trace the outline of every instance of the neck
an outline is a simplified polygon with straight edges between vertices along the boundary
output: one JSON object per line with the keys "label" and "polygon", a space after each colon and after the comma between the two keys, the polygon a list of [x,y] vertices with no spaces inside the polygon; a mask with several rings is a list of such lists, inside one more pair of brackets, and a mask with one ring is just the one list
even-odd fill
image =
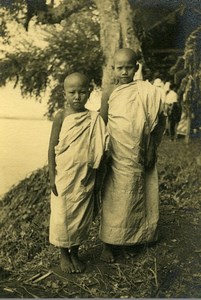
{"label": "neck", "polygon": [[71,106],[67,106],[65,109],[70,113],[74,113],[73,114],[87,111],[88,110],[84,107],[83,109],[77,110],[73,109]]}

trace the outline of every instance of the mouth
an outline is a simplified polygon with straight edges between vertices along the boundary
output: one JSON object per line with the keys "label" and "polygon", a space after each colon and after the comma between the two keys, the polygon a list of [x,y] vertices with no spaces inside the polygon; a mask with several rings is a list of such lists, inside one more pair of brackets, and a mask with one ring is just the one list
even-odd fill
{"label": "mouth", "polygon": [[121,77],[121,80],[129,80],[131,78],[127,77]]}
{"label": "mouth", "polygon": [[120,81],[123,83],[128,83],[131,79],[128,77],[121,77]]}

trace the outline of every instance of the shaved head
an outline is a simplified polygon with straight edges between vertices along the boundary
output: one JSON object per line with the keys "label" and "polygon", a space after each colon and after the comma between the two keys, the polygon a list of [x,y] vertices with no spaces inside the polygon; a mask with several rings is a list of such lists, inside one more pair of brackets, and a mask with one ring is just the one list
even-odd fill
{"label": "shaved head", "polygon": [[133,81],[134,75],[138,69],[137,59],[138,59],[137,53],[136,53],[131,49],[127,48],[124,48],[117,50],[114,55],[114,63],[112,67],[114,72],[114,76],[118,85],[131,83]]}
{"label": "shaved head", "polygon": [[81,73],[76,72],[74,73],[73,73],[67,76],[64,81],[64,88],[65,88],[70,85],[75,85],[75,84],[77,85],[78,84],[84,87],[88,87],[89,85],[89,80],[85,75]]}
{"label": "shaved head", "polygon": [[84,74],[76,72],[67,76],[64,81],[64,89],[65,93],[64,97],[66,102],[65,103],[66,107],[74,112],[79,112],[84,111],[86,110],[85,105],[87,101],[89,94],[89,80]]}
{"label": "shaved head", "polygon": [[116,61],[126,60],[134,64],[134,66],[137,62],[137,58],[138,59],[137,55],[132,49],[128,48],[123,48],[118,50],[117,50],[114,55],[114,63],[115,65]]}

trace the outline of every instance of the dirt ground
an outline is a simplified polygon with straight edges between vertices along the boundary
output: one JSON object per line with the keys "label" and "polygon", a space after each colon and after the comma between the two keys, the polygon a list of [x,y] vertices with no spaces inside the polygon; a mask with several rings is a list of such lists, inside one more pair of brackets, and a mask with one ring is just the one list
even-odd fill
{"label": "dirt ground", "polygon": [[[41,196],[33,205],[24,200],[31,191],[21,193],[31,184],[33,193],[37,189],[31,181],[33,177],[18,187],[6,198],[2,200],[1,211],[2,220],[0,237],[3,242],[0,251],[1,264],[0,273],[0,298],[7,298],[201,298],[201,233],[201,152],[200,139],[193,139],[187,146],[182,138],[175,142],[169,141],[168,137],[165,137],[159,149],[158,170],[159,170],[160,194],[161,203],[160,207],[159,240],[155,245],[150,246],[144,245],[136,254],[135,258],[125,259],[117,248],[117,261],[113,264],[104,263],[99,259],[101,251],[101,243],[98,238],[98,219],[93,224],[88,242],[81,247],[81,258],[86,262],[87,266],[85,273],[78,275],[65,275],[58,269],[59,257],[58,250],[48,244],[48,202],[49,192],[45,190],[43,194],[47,204],[41,204]],[[44,185],[44,170],[35,180],[40,187]],[[12,204],[18,196],[19,211],[16,205]],[[33,210],[29,207],[35,207],[35,215],[31,218]],[[10,230],[9,224],[5,225],[5,221],[10,219]],[[26,229],[27,223],[32,224]]]}

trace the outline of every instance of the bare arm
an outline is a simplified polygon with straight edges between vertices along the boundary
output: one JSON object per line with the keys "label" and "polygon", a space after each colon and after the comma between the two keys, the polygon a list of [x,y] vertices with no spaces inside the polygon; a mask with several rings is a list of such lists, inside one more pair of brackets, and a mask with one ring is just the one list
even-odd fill
{"label": "bare arm", "polygon": [[161,112],[158,117],[158,123],[151,134],[152,135],[156,145],[158,147],[161,142],[165,129],[166,123],[166,117],[163,112]]}
{"label": "bare arm", "polygon": [[59,134],[60,132],[63,119],[63,112],[58,112],[55,117],[53,122],[52,127],[49,144],[48,155],[48,164],[49,170],[50,184],[52,192],[57,196],[58,196],[57,187],[56,189],[55,180],[56,170],[55,151],[55,146],[58,144],[59,140]]}
{"label": "bare arm", "polygon": [[100,114],[102,117],[105,123],[106,124],[107,124],[108,118],[108,98],[106,94],[104,92],[101,99],[101,103]]}
{"label": "bare arm", "polygon": [[106,125],[108,121],[108,101],[111,93],[114,88],[115,87],[111,86],[108,89],[108,90],[103,91],[101,101],[100,115],[101,115]]}
{"label": "bare arm", "polygon": [[150,136],[149,146],[146,153],[146,158],[145,165],[146,169],[150,169],[154,166],[157,159],[157,148],[159,145],[162,139],[164,133],[166,121],[166,116],[165,116],[162,111],[159,115],[158,119],[158,123],[154,129]]}

